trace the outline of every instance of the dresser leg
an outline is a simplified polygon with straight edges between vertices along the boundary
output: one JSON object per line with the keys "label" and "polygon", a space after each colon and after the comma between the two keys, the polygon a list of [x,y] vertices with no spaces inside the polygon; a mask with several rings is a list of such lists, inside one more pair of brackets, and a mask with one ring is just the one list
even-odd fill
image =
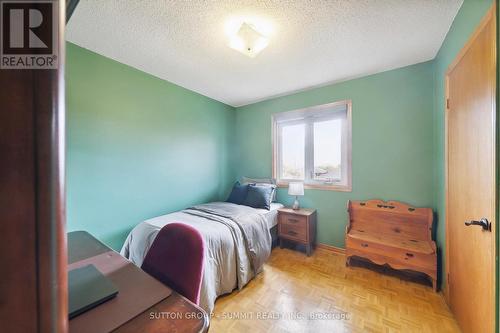
{"label": "dresser leg", "polygon": [[283,247],[283,241],[281,238],[279,239],[278,240],[280,248],[281,250]]}
{"label": "dresser leg", "polygon": [[309,244],[307,245],[306,246],[306,251],[308,258],[311,254],[311,245]]}

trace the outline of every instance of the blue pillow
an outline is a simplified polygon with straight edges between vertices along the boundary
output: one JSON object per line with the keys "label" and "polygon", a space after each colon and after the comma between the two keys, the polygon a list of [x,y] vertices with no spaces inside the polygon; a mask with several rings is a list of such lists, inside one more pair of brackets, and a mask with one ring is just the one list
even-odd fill
{"label": "blue pillow", "polygon": [[253,184],[249,184],[247,194],[245,199],[242,204],[254,208],[261,208],[265,209],[270,210],[270,206],[272,201],[272,198],[275,187],[271,186],[260,186]]}
{"label": "blue pillow", "polygon": [[242,185],[238,182],[237,181],[234,185],[232,190],[226,202],[234,203],[239,205],[242,204],[245,199],[246,198],[249,185],[248,184]]}

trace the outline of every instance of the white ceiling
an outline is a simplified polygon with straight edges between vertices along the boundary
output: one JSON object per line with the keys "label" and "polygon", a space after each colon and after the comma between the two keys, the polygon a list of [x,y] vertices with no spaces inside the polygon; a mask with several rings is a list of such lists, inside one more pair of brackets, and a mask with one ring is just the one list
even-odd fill
{"label": "white ceiling", "polygon": [[[283,0],[279,1],[247,0],[147,0],[81,0],[67,27],[67,40],[90,50],[230,105],[239,106],[309,88],[384,71],[433,59],[438,51],[463,0]],[[255,58],[250,58],[229,48],[225,28],[227,23],[244,20],[257,26],[264,24],[263,29],[271,30],[269,46]]]}

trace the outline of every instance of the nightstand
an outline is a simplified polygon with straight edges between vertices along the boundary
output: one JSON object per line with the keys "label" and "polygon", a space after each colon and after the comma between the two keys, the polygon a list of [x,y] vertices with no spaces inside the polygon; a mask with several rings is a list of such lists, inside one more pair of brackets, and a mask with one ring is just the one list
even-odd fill
{"label": "nightstand", "polygon": [[307,254],[310,257],[312,247],[315,243],[316,233],[316,210],[303,208],[296,210],[289,208],[278,209],[278,234],[280,242],[280,246],[282,249],[283,241],[284,239],[305,245]]}

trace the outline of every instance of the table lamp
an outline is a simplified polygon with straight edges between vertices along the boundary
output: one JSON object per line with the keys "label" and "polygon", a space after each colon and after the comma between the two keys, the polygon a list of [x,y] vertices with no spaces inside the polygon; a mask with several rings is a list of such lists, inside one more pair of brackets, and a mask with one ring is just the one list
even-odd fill
{"label": "table lamp", "polygon": [[288,194],[291,195],[295,196],[295,200],[292,209],[297,210],[301,207],[298,200],[298,196],[303,196],[304,194],[304,184],[301,182],[290,182],[289,185]]}

